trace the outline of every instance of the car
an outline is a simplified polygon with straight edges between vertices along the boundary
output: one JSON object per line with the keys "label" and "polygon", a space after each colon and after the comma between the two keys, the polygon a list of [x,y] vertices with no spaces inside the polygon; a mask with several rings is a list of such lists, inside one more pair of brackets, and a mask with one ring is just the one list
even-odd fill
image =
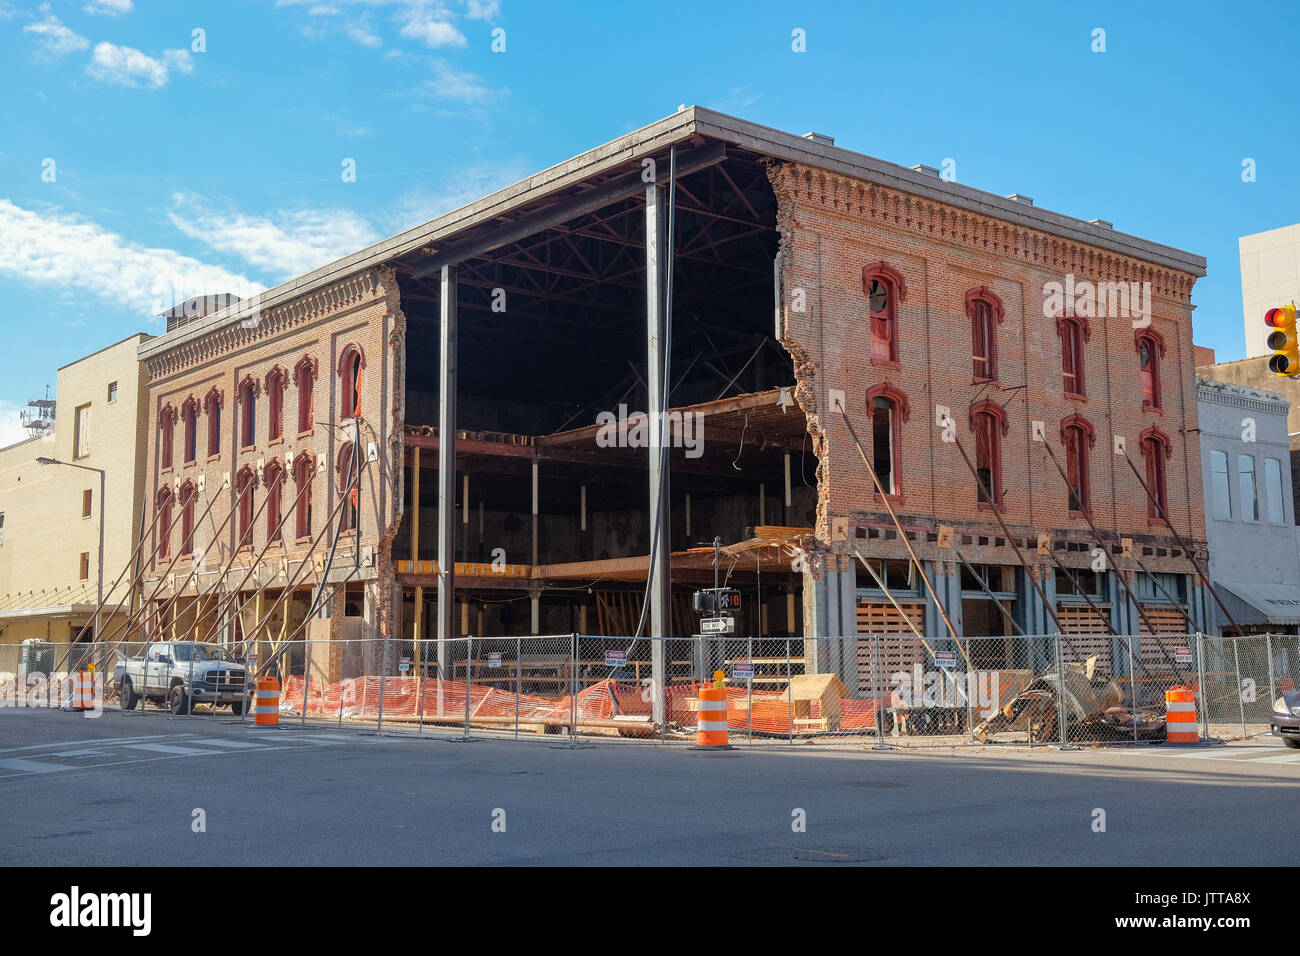
{"label": "car", "polygon": [[226,648],[216,644],[177,641],[149,644],[142,658],[119,660],[114,667],[114,683],[119,693],[121,708],[126,711],[133,710],[142,696],[167,705],[173,713],[188,713],[196,702],[230,706],[234,714],[243,715],[248,703],[247,673],[244,664],[236,660]]}
{"label": "car", "polygon": [[1300,750],[1300,690],[1293,690],[1274,700],[1270,721],[1272,734],[1280,738],[1287,747]]}

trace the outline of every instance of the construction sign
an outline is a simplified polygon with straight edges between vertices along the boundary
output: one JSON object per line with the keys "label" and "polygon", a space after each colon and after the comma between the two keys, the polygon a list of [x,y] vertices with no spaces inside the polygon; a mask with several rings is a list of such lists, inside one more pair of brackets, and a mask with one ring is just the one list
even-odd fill
{"label": "construction sign", "polygon": [[613,668],[621,668],[626,667],[627,661],[627,652],[624,650],[607,650],[605,652],[605,666]]}

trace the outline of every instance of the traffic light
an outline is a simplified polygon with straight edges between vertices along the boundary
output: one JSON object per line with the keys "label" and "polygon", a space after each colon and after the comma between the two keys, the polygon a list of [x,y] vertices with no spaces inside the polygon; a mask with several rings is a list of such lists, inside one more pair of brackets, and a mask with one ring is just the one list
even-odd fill
{"label": "traffic light", "polygon": [[693,599],[694,610],[707,613],[732,611],[737,610],[741,607],[741,591],[731,588],[720,588],[703,590],[694,592]]}
{"label": "traffic light", "polygon": [[1297,307],[1293,304],[1267,310],[1264,321],[1270,330],[1266,340],[1267,347],[1275,353],[1269,360],[1269,368],[1278,377],[1294,377],[1300,374],[1300,336],[1297,332]]}

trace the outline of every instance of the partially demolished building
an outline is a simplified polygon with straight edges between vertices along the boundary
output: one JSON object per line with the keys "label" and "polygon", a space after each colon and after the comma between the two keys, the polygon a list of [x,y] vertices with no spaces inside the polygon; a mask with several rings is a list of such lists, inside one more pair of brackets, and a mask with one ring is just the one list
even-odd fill
{"label": "partially demolished building", "polygon": [[[258,642],[270,656],[306,635],[387,638],[439,646],[458,635],[695,633],[690,591],[713,582],[716,537],[728,583],[746,594],[738,632],[758,637],[908,634],[981,637],[978,667],[999,666],[1000,636],[1067,630],[1109,655],[1109,634],[1208,627],[1207,599],[1189,556],[1205,562],[1189,300],[1202,258],[955,182],[926,167],[903,168],[836,147],[828,137],[792,135],[691,107],[426,224],[242,302],[184,321],[141,347],[149,391],[148,501],[143,549],[148,635]],[[852,676],[857,662],[839,658],[809,668]]]}

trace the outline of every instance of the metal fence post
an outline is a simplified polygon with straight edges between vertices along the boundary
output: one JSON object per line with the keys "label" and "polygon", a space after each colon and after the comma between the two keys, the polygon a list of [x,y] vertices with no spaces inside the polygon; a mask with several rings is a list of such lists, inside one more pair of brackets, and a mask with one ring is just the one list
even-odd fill
{"label": "metal fence post", "polygon": [[1234,655],[1234,664],[1236,675],[1235,693],[1238,698],[1241,727],[1241,737],[1243,740],[1246,736],[1246,725],[1244,713],[1244,701],[1242,697],[1242,681],[1240,668],[1239,651],[1240,634],[1233,637]]}
{"label": "metal fence post", "polygon": [[792,694],[791,657],[790,641],[788,637],[786,640],[786,669],[787,685],[786,690],[788,717],[788,738],[790,743],[793,744],[793,717]]}
{"label": "metal fence post", "polygon": [[517,643],[515,665],[516,674],[515,679],[514,726],[514,736],[517,741],[519,734],[519,709],[521,690],[521,659],[522,641],[520,637],[517,637]]}
{"label": "metal fence post", "polygon": [[1133,654],[1132,641],[1126,641],[1129,665],[1128,670],[1131,710],[1130,710],[1133,729],[1133,737],[1134,743],[1138,743],[1138,734],[1137,717],[1139,704],[1138,699],[1138,687],[1136,678],[1135,665]]}
{"label": "metal fence post", "polygon": [[470,737],[470,684],[472,664],[472,635],[466,635],[465,687],[464,732],[464,737],[467,742]]}
{"label": "metal fence post", "polygon": [[[388,651],[388,638],[384,637],[381,652],[381,680],[378,711],[377,716],[377,734],[382,732],[382,724],[386,686]],[[310,658],[310,643],[308,649],[308,661]]]}
{"label": "metal fence post", "polygon": [[[313,643],[310,639],[306,639],[306,650],[304,660],[304,685],[302,703],[302,710],[300,716],[300,727],[305,727],[305,722],[309,689],[310,669]],[[381,709],[382,707],[382,697],[381,699]]]}
{"label": "metal fence post", "polygon": [[1063,663],[1061,651],[1062,636],[1058,631],[1054,643],[1056,667],[1058,678],[1058,707],[1059,741],[1062,748],[1067,747],[1067,730],[1065,714],[1065,705],[1064,701],[1065,689]]}
{"label": "metal fence post", "polygon": [[1209,705],[1206,687],[1204,666],[1205,646],[1205,635],[1197,631],[1197,652],[1198,696],[1200,701],[1199,712],[1200,716],[1201,740],[1209,739]]}
{"label": "metal fence post", "polygon": [[973,728],[973,720],[974,712],[971,698],[973,694],[977,696],[979,691],[979,683],[980,679],[978,671],[972,671],[969,653],[969,641],[966,648],[962,648],[961,639],[955,639],[958,650],[963,656],[965,663],[965,686],[968,732],[970,743],[974,744]]}
{"label": "metal fence post", "polygon": [[873,706],[875,714],[878,743],[876,749],[886,749],[883,737],[883,722],[885,715],[885,709],[880,704],[882,685],[878,663],[878,653],[879,635],[871,635],[872,655],[872,684]]}
{"label": "metal fence post", "polygon": [[570,697],[570,743],[576,744],[577,740],[576,696],[578,664],[577,643],[577,636],[575,632],[571,637],[570,658],[570,679],[569,683]]}
{"label": "metal fence post", "polygon": [[1271,632],[1265,635],[1265,642],[1269,688],[1266,700],[1269,704],[1274,700],[1277,693],[1277,685],[1272,652]]}

